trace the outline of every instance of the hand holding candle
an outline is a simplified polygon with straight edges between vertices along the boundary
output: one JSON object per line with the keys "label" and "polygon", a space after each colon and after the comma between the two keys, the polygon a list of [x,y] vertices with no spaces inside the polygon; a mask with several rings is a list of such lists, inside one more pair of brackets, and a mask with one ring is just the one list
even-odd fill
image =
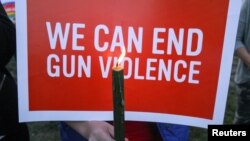
{"label": "hand holding candle", "polygon": [[118,141],[124,141],[125,136],[124,135],[124,96],[124,79],[123,68],[120,64],[122,60],[125,55],[125,47],[122,48],[122,53],[119,58],[117,62],[113,68],[112,69],[112,78],[113,96],[113,110],[114,124],[114,128],[115,140]]}

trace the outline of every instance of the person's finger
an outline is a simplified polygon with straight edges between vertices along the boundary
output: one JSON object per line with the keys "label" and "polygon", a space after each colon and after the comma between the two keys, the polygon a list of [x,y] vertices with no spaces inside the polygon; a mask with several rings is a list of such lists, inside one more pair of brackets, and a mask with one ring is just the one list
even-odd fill
{"label": "person's finger", "polygon": [[[108,131],[111,137],[114,138],[114,126],[110,124],[109,123],[108,130]],[[125,141],[129,141],[129,139],[127,138],[125,138]],[[111,140],[114,141],[116,140]]]}
{"label": "person's finger", "polygon": [[109,123],[108,130],[108,131],[111,137],[114,138],[114,126],[110,124]]}

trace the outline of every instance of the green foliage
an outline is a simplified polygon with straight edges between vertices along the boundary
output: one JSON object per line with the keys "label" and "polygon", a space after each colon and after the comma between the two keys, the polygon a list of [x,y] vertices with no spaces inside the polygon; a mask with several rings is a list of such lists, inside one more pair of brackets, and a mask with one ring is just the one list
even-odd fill
{"label": "green foliage", "polygon": [[30,133],[30,140],[33,141],[60,141],[59,134],[58,122],[33,122],[35,123],[30,123],[28,124]]}

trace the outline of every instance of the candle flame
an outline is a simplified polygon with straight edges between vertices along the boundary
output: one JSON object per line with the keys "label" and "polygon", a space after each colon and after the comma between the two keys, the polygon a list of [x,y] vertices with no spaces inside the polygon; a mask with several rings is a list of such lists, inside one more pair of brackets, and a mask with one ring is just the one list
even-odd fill
{"label": "candle flame", "polygon": [[117,65],[119,65],[122,61],[125,56],[126,52],[124,45],[121,49],[121,53],[122,52],[119,58],[118,57]]}

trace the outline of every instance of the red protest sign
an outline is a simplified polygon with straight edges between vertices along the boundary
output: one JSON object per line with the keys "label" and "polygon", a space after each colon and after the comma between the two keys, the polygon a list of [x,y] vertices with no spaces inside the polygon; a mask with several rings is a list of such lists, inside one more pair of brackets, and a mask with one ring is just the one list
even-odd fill
{"label": "red protest sign", "polygon": [[[226,73],[228,81],[230,72],[222,72],[223,59],[232,60],[233,43],[227,53],[231,54],[227,58],[223,57],[227,34],[227,23],[232,27],[232,33],[236,32],[237,24],[229,21],[230,6],[233,2],[239,4],[235,1],[224,0],[218,1],[212,1],[206,0],[202,1],[194,0],[186,1],[160,0],[156,2],[143,0],[135,1],[130,0],[118,2],[114,1],[88,0],[67,2],[69,1],[35,1],[27,0],[26,3],[19,2],[21,6],[27,7],[27,19],[19,21],[26,23],[19,26],[20,30],[27,24],[27,29],[22,30],[27,39],[26,46],[19,46],[27,51],[26,55],[20,53],[19,56],[26,57],[27,68],[21,69],[27,75],[22,78],[27,80],[24,85],[27,98],[26,109],[28,113],[43,111],[70,111],[76,112],[87,111],[98,112],[112,111],[112,92],[111,69],[121,52],[121,47],[126,46],[126,56],[123,61],[125,82],[125,108],[128,114],[127,120],[149,120],[147,114],[163,114],[158,121],[169,122],[176,122],[172,119],[166,120],[169,116],[174,115],[178,117],[191,117],[214,121],[214,114],[220,89],[227,89],[228,83],[222,86],[220,84],[221,77]],[[145,117],[134,117],[141,112],[145,113]],[[239,5],[236,9],[236,16],[230,18],[237,20]],[[47,120],[55,120],[59,119],[48,118]],[[19,66],[24,63],[19,61]],[[226,92],[222,96],[226,98]]]}

